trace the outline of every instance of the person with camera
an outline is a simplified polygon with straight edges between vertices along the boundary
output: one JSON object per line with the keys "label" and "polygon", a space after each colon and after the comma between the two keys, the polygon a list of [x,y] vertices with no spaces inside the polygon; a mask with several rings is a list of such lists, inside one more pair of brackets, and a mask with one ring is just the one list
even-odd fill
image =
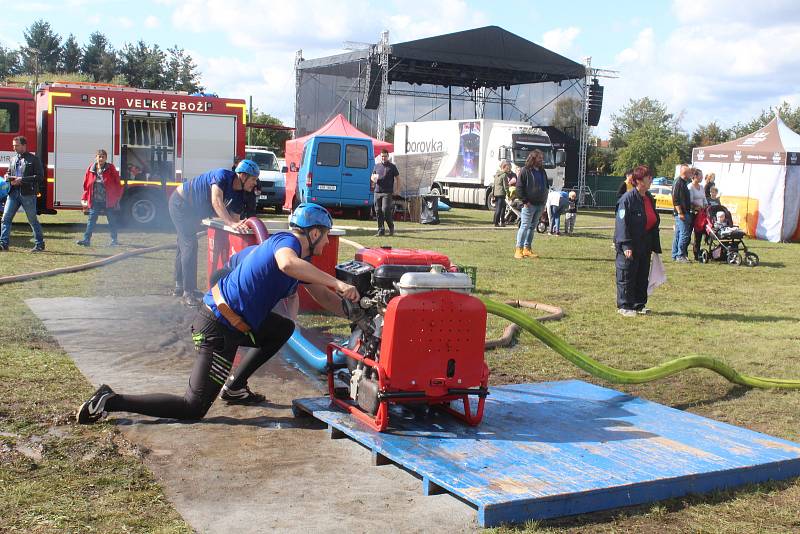
{"label": "person with camera", "polygon": [[13,218],[21,206],[24,211],[33,233],[35,245],[29,252],[36,253],[45,251],[45,243],[41,225],[37,216],[37,194],[44,180],[44,173],[42,164],[38,157],[27,151],[27,139],[22,136],[15,136],[12,141],[14,153],[10,159],[7,172],[4,178],[11,186],[6,201],[0,229],[0,252],[9,251],[11,229]]}

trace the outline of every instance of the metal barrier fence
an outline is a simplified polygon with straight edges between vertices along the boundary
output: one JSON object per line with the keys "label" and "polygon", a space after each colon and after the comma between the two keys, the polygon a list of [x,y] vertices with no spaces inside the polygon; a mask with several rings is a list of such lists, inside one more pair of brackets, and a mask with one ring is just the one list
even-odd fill
{"label": "metal barrier fence", "polygon": [[595,203],[594,207],[601,208],[612,208],[616,206],[617,200],[617,191],[603,190],[594,190],[593,193]]}

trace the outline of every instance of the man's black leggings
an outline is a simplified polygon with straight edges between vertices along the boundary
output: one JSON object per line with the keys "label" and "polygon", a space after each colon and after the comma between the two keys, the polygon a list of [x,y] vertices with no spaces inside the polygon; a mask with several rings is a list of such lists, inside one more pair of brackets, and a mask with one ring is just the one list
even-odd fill
{"label": "man's black leggings", "polygon": [[[184,397],[169,394],[115,395],[107,401],[105,408],[108,412],[128,412],[163,418],[190,420],[202,419],[218,395],[227,378],[232,378],[228,386],[232,389],[239,389],[245,386],[249,377],[281,348],[293,333],[294,322],[276,313],[270,313],[253,335],[256,341],[255,346],[250,337],[220,323],[208,308],[202,305],[191,328],[198,353]],[[244,356],[232,375],[231,368],[239,345],[252,347]]]}

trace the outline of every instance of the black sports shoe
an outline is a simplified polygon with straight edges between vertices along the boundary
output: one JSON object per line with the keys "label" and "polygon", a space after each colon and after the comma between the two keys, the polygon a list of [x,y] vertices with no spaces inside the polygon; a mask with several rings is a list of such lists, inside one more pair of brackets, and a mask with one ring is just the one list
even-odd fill
{"label": "black sports shoe", "polygon": [[33,253],[37,253],[44,252],[45,250],[45,245],[43,244],[39,245],[36,245],[28,252]]}
{"label": "black sports shoe", "polygon": [[266,396],[251,391],[247,385],[244,388],[235,390],[229,389],[227,384],[224,385],[220,394],[219,398],[230,404],[250,405],[259,403],[266,400]]}
{"label": "black sports shoe", "polygon": [[9,250],[9,249],[8,245],[2,244],[0,244],[0,252],[5,252]]}
{"label": "black sports shoe", "polygon": [[184,292],[182,287],[176,287],[172,289],[171,295],[175,297],[182,297]]}
{"label": "black sports shoe", "polygon": [[90,245],[90,241],[86,239],[82,239],[75,242],[77,243],[74,244],[85,247],[89,247]]}
{"label": "black sports shoe", "polygon": [[103,384],[96,391],[87,401],[83,403],[77,412],[76,419],[78,424],[92,424],[100,420],[106,413],[104,410],[107,400],[116,393],[107,385]]}

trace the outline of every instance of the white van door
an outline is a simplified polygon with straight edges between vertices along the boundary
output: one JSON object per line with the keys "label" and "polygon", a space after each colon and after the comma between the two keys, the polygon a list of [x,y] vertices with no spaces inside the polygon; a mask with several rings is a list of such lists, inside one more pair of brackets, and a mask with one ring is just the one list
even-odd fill
{"label": "white van door", "polygon": [[187,180],[217,168],[231,169],[236,153],[236,117],[228,115],[211,115],[184,113],[182,127],[183,139],[182,162],[182,179]]}
{"label": "white van door", "polygon": [[54,206],[79,207],[83,191],[83,182],[86,169],[95,159],[96,151],[102,147],[109,153],[109,162],[113,162],[114,109],[83,108],[60,106],[55,106],[54,159]]}

